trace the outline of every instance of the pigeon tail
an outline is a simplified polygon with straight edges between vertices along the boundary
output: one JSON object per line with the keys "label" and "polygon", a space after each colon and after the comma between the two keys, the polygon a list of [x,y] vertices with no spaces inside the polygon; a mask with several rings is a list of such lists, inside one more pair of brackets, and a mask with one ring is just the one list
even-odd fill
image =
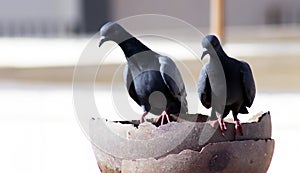
{"label": "pigeon tail", "polygon": [[246,107],[244,106],[242,106],[239,111],[239,113],[244,114],[248,114],[249,113]]}

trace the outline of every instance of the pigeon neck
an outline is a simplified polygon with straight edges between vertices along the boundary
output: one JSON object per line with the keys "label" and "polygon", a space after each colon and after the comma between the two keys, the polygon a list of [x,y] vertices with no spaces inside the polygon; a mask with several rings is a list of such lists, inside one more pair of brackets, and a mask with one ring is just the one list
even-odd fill
{"label": "pigeon neck", "polygon": [[222,62],[223,63],[226,59],[227,55],[222,48],[221,46],[217,51],[216,49],[214,55],[216,55],[218,56],[210,59],[214,60],[218,60]]}
{"label": "pigeon neck", "polygon": [[143,44],[137,39],[133,37],[120,43],[119,44],[119,45],[123,51],[127,59],[136,54],[142,52],[151,50],[148,47]]}

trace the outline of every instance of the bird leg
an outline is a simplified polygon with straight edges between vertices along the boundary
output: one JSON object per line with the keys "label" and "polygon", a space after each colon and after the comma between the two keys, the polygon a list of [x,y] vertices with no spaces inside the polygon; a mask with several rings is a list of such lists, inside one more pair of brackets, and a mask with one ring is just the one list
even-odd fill
{"label": "bird leg", "polygon": [[243,129],[241,124],[239,120],[240,119],[235,118],[234,123],[235,121],[235,137],[238,133],[239,131],[242,137],[243,135]]}
{"label": "bird leg", "polygon": [[224,133],[227,129],[226,125],[223,119],[222,118],[218,118],[218,121],[222,135],[224,136]]}
{"label": "bird leg", "polygon": [[161,125],[165,124],[164,123],[165,116],[166,117],[169,124],[170,121],[169,116],[166,110],[164,111],[163,112],[157,119],[156,122],[158,122],[161,118]]}
{"label": "bird leg", "polygon": [[140,122],[142,123],[146,121],[145,116],[149,113],[146,111],[145,110],[141,117]]}
{"label": "bird leg", "polygon": [[219,117],[218,118],[215,122],[214,120],[213,126],[214,127],[216,127],[217,122],[218,123],[222,134],[224,136],[226,135],[224,134],[227,129],[227,127],[223,119],[223,115],[219,113],[214,110],[212,110],[211,118],[212,116],[213,120],[215,117]]}

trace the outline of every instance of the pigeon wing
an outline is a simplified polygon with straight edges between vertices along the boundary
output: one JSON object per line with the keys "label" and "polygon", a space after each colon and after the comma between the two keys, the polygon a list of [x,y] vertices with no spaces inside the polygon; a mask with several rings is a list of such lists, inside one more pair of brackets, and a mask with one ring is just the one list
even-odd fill
{"label": "pigeon wing", "polygon": [[256,91],[255,84],[251,69],[248,63],[242,61],[241,64],[242,64],[241,67],[242,79],[243,85],[245,96],[245,103],[244,101],[245,106],[250,107],[252,104],[254,100]]}
{"label": "pigeon wing", "polygon": [[165,83],[175,98],[176,97],[181,102],[182,106],[183,109],[184,107],[185,114],[187,111],[187,102],[186,98],[187,94],[186,92],[184,83],[180,73],[176,65],[173,60],[168,57],[164,56],[159,56],[160,70],[160,72]]}
{"label": "pigeon wing", "polygon": [[124,81],[126,85],[127,90],[130,96],[134,101],[140,105],[140,101],[139,100],[135,89],[134,82],[130,69],[129,70],[128,65],[127,63],[124,69]]}
{"label": "pigeon wing", "polygon": [[206,71],[207,65],[206,63],[202,68],[200,74],[198,81],[198,94],[201,102],[203,106],[207,108],[207,109],[211,107],[211,88],[208,76]]}

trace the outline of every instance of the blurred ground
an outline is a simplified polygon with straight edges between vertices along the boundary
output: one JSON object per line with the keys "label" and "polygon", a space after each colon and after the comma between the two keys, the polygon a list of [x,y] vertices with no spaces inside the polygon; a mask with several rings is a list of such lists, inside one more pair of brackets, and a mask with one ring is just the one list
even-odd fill
{"label": "blurred ground", "polygon": [[[66,172],[80,173],[82,172],[97,173],[98,170],[90,144],[82,131],[74,113],[72,97],[72,88],[68,85],[25,84],[15,83],[0,83],[0,103],[2,107],[0,110],[0,133],[1,139],[0,150],[1,154],[0,159],[1,164],[0,172],[18,173],[19,172],[37,173]],[[250,110],[250,116],[240,115],[240,119],[245,121],[251,116],[261,111],[271,111],[271,115],[273,126],[273,133],[272,135],[275,140],[275,150],[269,173],[292,172],[298,169],[297,164],[297,153],[300,142],[298,136],[300,120],[299,112],[297,108],[300,104],[300,92],[261,92],[259,91],[253,106]],[[97,90],[95,95],[99,108],[101,112],[110,112],[113,108],[109,94],[111,87],[107,86],[97,86]],[[202,107],[200,113],[209,113]],[[107,118],[114,119],[111,112]],[[116,95],[120,97],[122,94],[117,91]],[[192,95],[197,93],[187,93]]]}
{"label": "blurred ground", "polygon": [[[288,56],[276,57],[261,57],[241,58],[238,59],[242,60],[247,61],[250,65],[254,74],[255,80],[258,88],[262,90],[291,90],[295,91],[300,90],[300,55],[298,56]],[[0,80],[9,81],[14,80],[32,82],[48,82],[71,83],[73,78],[74,66],[65,66],[63,67],[45,67],[23,68],[0,68]],[[109,83],[113,77],[115,70],[120,66],[117,64],[109,64],[101,66],[101,72],[97,75],[96,82],[101,83]],[[192,72],[192,76],[195,81],[198,77],[202,66],[201,61],[185,60],[180,62],[187,66],[190,71]],[[81,69],[97,68],[97,66],[86,66]],[[116,77],[117,82],[122,82],[122,76]]]}

